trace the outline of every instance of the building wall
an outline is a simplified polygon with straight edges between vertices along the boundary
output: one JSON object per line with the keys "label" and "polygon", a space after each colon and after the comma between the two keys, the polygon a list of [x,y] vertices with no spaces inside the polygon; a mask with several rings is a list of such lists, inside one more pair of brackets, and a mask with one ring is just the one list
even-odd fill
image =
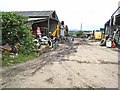
{"label": "building wall", "polygon": [[[118,3],[118,7],[120,7],[120,0]],[[118,14],[120,14],[120,10],[119,8]]]}
{"label": "building wall", "polygon": [[50,20],[50,31],[51,33],[55,31],[53,30],[55,30],[58,23],[58,21],[52,20]]}

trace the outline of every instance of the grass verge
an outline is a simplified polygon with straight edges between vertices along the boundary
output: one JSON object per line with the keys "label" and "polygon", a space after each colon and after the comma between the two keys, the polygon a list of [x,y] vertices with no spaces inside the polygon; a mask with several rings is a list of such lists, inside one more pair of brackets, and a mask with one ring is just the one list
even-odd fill
{"label": "grass verge", "polygon": [[11,57],[6,57],[2,59],[2,66],[10,66],[14,64],[25,62],[29,60],[31,60],[38,57],[39,56],[38,53],[32,52],[34,53],[26,54],[20,54],[14,57],[15,58]]}

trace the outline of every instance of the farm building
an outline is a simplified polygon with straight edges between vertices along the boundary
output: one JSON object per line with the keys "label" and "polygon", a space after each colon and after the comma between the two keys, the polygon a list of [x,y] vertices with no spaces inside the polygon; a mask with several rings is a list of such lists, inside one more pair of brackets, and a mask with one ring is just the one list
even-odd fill
{"label": "farm building", "polygon": [[112,14],[110,19],[105,23],[104,31],[105,35],[104,37],[106,37],[114,39],[116,43],[120,45],[120,1],[118,4],[118,7],[116,11]]}
{"label": "farm building", "polygon": [[105,31],[104,31],[106,35],[110,35],[114,34],[114,30],[115,32],[116,30],[120,25],[120,4],[119,6],[120,2],[119,1],[117,10],[113,13],[111,17],[105,24]]}
{"label": "farm building", "polygon": [[55,29],[59,21],[58,17],[55,11],[18,11],[20,12],[16,12],[22,15],[27,16],[29,17],[28,22],[32,24],[32,28],[33,32],[36,30],[37,30],[38,26],[40,30],[42,35],[44,36],[45,35],[49,36],[49,33],[52,33]]}

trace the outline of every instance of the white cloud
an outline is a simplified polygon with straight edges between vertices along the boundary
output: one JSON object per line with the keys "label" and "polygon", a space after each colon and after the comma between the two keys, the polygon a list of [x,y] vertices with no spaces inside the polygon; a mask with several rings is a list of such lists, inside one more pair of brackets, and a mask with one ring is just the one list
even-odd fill
{"label": "white cloud", "polygon": [[33,11],[50,10],[56,10],[58,16],[60,20],[64,20],[65,21],[65,25],[66,23],[70,29],[80,29],[81,21],[83,24],[83,29],[98,29],[102,26],[103,26],[105,22],[109,19],[113,12],[117,9],[119,0],[18,0],[0,0],[0,7],[2,11]]}

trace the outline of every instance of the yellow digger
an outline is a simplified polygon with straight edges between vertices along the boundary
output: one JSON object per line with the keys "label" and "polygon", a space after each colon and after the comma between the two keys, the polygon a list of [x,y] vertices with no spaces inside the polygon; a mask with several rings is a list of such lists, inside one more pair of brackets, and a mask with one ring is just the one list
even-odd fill
{"label": "yellow digger", "polygon": [[55,37],[60,38],[59,31],[59,23],[56,27],[56,28],[52,34],[52,37]]}

